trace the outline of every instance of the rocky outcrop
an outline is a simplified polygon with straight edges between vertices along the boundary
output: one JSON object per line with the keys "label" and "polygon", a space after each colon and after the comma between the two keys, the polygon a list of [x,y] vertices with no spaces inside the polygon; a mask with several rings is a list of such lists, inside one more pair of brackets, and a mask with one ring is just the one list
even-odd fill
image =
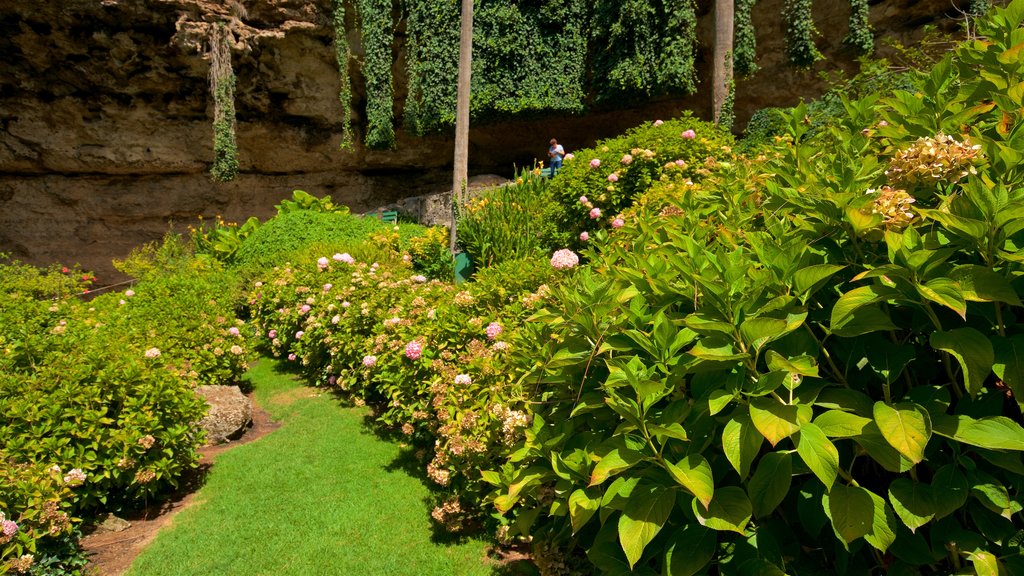
{"label": "rocky outcrop", "polygon": [[252,405],[250,400],[243,394],[237,386],[198,386],[195,392],[207,402],[209,409],[206,416],[197,425],[206,432],[207,445],[218,445],[238,438],[252,424]]}
{"label": "rocky outcrop", "polygon": [[[62,0],[58,2],[0,1],[0,51],[4,56],[0,97],[0,250],[37,264],[77,262],[98,272],[101,281],[119,279],[109,264],[143,242],[158,239],[170,226],[180,230],[198,215],[238,220],[254,215],[265,219],[294,188],[327,195],[359,212],[395,203],[404,198],[446,190],[453,143],[446,135],[418,139],[399,131],[396,151],[339,150],[342,109],[329,20],[331,0]],[[672,116],[686,108],[706,117],[711,96],[701,93],[689,98],[660,100],[632,110],[592,110],[585,116],[516,120],[473,127],[470,137],[471,171],[509,173],[512,165],[527,166],[543,154],[552,135],[575,150],[649,119]],[[793,104],[799,95],[812,96],[824,88],[818,71],[852,67],[853,59],[842,48],[849,8],[847,0],[814,1],[819,46],[830,58],[810,71],[795,70],[783,61],[782,0],[760,0],[754,15],[761,70],[754,78],[737,82],[736,113],[741,126],[758,107]],[[238,145],[241,174],[233,183],[214,183],[206,176],[212,157],[212,105],[207,82],[208,63],[202,57],[202,38],[211,21],[231,20],[236,43],[233,58],[237,78]],[[956,6],[968,1],[882,0],[870,8],[876,34],[913,44],[925,23],[955,26]],[[401,110],[405,93],[400,35],[396,47],[396,110]],[[353,71],[356,125],[365,106],[360,74]],[[710,45],[709,2],[701,1],[699,36]],[[358,33],[348,38],[357,58],[360,52]],[[708,78],[704,52],[698,62],[700,77]]]}

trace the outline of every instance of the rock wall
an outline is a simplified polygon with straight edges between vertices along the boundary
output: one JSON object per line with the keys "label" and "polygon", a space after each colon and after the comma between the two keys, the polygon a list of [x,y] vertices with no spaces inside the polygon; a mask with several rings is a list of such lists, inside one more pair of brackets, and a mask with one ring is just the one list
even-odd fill
{"label": "rock wall", "polygon": [[[273,206],[295,189],[331,196],[358,212],[447,188],[453,143],[447,135],[418,139],[399,131],[395,151],[338,150],[341,112],[330,22],[330,0],[54,0],[40,3],[0,0],[0,53],[4,54],[0,91],[0,250],[34,264],[78,263],[99,273],[100,281],[119,279],[109,260],[126,256],[133,247],[193,222],[197,215],[235,220],[273,215]],[[708,116],[711,95],[702,92],[690,98],[660,100],[637,109],[592,111],[585,116],[513,121],[474,127],[470,138],[471,173],[509,173],[512,164],[523,166],[544,155],[547,141],[554,135],[571,150],[587,146],[648,119],[671,116],[686,108]],[[760,0],[754,14],[761,70],[754,78],[737,82],[736,112],[740,126],[760,107],[792,105],[800,95],[811,98],[825,88],[818,71],[853,67],[853,60],[842,48],[849,11],[848,0],[815,0],[815,23],[823,33],[817,44],[830,59],[809,71],[798,71],[783,62],[782,0]],[[208,64],[199,52],[204,25],[234,17],[239,41],[233,57],[238,80],[237,100],[240,177],[231,183],[214,183],[206,176],[212,157],[212,104],[207,84]],[[875,33],[911,45],[927,23],[955,30],[956,6],[968,0],[882,0],[870,8]],[[700,38],[710,46],[712,20],[708,0],[699,0]],[[396,110],[400,112],[404,91],[401,36],[396,43]],[[353,72],[356,124],[366,103],[357,69]],[[709,79],[706,49],[699,57],[699,76]],[[358,33],[349,38],[357,58],[360,52]]]}

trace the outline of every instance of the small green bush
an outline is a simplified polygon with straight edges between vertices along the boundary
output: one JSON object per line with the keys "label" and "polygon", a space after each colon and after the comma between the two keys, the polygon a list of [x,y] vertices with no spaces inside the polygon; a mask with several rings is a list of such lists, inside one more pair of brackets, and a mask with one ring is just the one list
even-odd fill
{"label": "small green bush", "polygon": [[[666,173],[679,172],[696,181],[711,173],[719,162],[732,160],[733,137],[712,124],[696,120],[688,114],[678,119],[643,124],[618,137],[599,142],[595,148],[576,151],[550,183],[551,193],[564,209],[558,222],[560,231],[573,241],[583,232],[591,233],[607,226],[642,193]],[[692,139],[682,136],[692,132]]]}
{"label": "small green bush", "polygon": [[486,267],[503,262],[546,254],[556,247],[565,245],[568,236],[557,230],[562,210],[549,191],[548,180],[528,170],[523,170],[514,183],[484,191],[458,208],[458,235],[459,243],[477,266]]}
{"label": "small green bush", "polygon": [[387,225],[374,218],[308,210],[297,210],[282,213],[263,224],[248,237],[237,250],[236,257],[237,266],[243,270],[254,270],[269,269],[280,263],[288,260],[296,252],[314,243],[345,249],[364,240],[373,232],[384,229]]}

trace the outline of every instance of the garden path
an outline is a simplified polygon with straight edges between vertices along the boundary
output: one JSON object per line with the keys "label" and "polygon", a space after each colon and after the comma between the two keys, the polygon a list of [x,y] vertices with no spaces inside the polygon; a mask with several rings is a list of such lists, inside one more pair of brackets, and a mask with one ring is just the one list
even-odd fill
{"label": "garden path", "polygon": [[342,406],[334,396],[303,386],[294,377],[280,372],[278,362],[264,359],[248,372],[257,402],[283,423],[279,431],[221,455],[196,496],[196,503],[175,516],[133,563],[129,576],[249,575],[472,576],[506,572],[487,556],[487,546],[480,540],[447,541],[434,532],[429,516],[428,487],[408,472],[411,459],[400,446],[374,436],[364,424],[367,409]]}

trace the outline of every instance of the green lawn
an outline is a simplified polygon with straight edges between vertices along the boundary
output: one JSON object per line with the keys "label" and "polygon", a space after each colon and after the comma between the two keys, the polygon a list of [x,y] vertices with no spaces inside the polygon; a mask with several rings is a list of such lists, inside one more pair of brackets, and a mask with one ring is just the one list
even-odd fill
{"label": "green lawn", "polygon": [[483,541],[445,543],[436,541],[429,516],[428,490],[421,481],[401,469],[399,447],[376,437],[362,425],[367,409],[342,407],[329,393],[310,398],[317,391],[303,387],[293,377],[277,372],[278,363],[264,359],[248,373],[258,401],[284,426],[260,440],[233,449],[219,456],[195,504],[178,514],[137,559],[128,573],[133,576],[217,575],[381,575],[440,576],[493,574],[494,566],[487,558]]}

